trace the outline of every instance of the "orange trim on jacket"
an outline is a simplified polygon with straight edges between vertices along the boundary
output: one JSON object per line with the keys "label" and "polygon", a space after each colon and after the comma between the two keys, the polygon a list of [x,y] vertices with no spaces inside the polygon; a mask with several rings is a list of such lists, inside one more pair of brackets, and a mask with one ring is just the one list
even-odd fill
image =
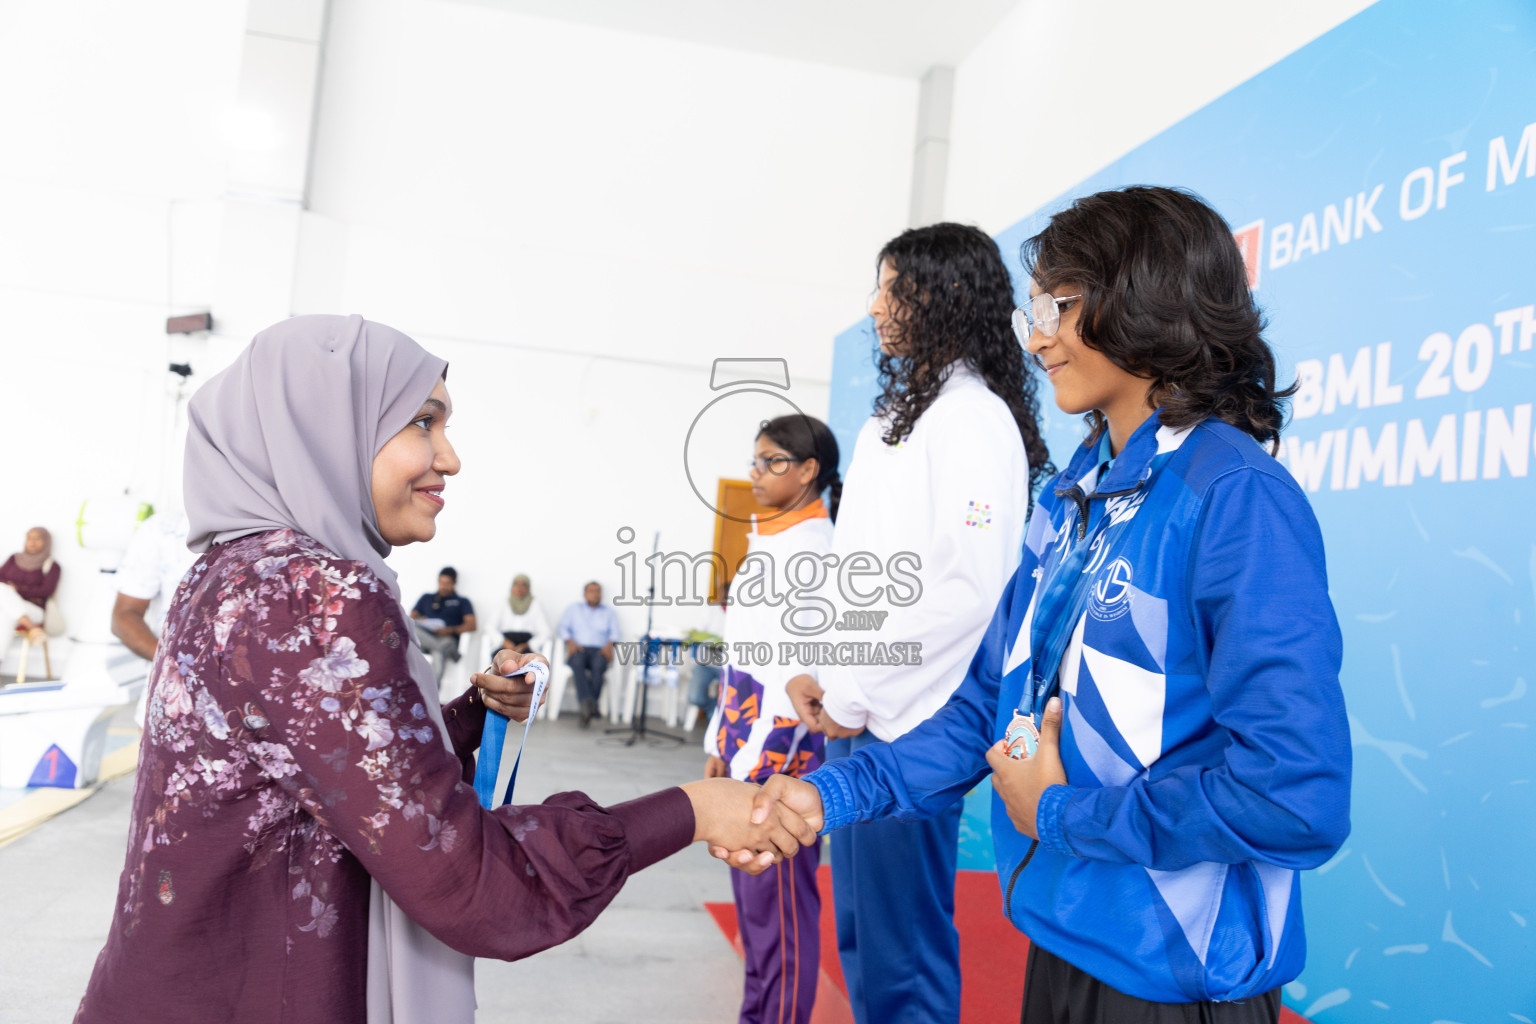
{"label": "orange trim on jacket", "polygon": [[795,525],[808,520],[822,518],[830,518],[822,500],[818,499],[797,510],[779,513],[761,522],[757,513],[753,515],[753,526],[759,535],[768,536],[780,533]]}

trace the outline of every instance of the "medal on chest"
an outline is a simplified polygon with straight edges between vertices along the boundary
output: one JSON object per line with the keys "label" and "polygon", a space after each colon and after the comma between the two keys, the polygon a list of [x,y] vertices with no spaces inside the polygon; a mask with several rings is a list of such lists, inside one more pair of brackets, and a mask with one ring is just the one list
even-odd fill
{"label": "medal on chest", "polygon": [[1024,760],[1033,755],[1038,746],[1039,732],[1032,715],[1015,710],[1014,716],[1005,733],[1006,752],[1010,758]]}

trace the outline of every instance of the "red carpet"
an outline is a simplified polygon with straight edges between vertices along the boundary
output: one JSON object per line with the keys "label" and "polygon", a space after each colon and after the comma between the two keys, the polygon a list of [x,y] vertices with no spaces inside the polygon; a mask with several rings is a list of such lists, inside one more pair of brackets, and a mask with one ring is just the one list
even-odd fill
{"label": "red carpet", "polygon": [[[1001,895],[996,873],[983,871],[959,871],[956,879],[956,924],[959,931],[962,975],[961,1024],[993,1024],[1017,1021],[1022,1001],[1025,961],[1029,946],[1028,940],[1005,920],[1000,911]],[[822,899],[821,928],[821,972],[812,1024],[854,1024],[837,955],[830,866],[823,864],[817,872]],[[741,954],[734,903],[708,903],[704,904],[730,943]],[[1281,1024],[1307,1024],[1306,1019],[1286,1009],[1281,1010]]]}

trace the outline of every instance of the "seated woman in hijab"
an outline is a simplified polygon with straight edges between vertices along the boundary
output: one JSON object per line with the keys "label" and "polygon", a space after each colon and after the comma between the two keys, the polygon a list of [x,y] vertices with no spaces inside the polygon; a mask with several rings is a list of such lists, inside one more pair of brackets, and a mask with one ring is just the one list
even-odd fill
{"label": "seated woman in hijab", "polygon": [[502,648],[517,653],[524,653],[541,650],[551,637],[551,630],[541,604],[531,593],[531,583],[527,575],[519,574],[513,578],[508,602],[500,608],[494,629],[503,636]]}
{"label": "seated woman in hijab", "polygon": [[61,573],[60,567],[51,558],[51,533],[43,527],[34,527],[27,532],[23,550],[11,555],[0,567],[0,645],[8,644],[15,632],[27,633],[34,642],[44,639],[45,605],[57,588]]}
{"label": "seated woman in hijab", "polygon": [[[439,708],[433,674],[414,640],[387,557],[393,546],[430,540],[459,460],[443,432],[453,408],[445,383],[446,364],[400,333],[357,317],[303,316],[265,330],[191,401],[184,474],[191,549],[201,552],[169,612],[155,665],[123,871],[111,931],[78,1012],[76,1022],[246,1021],[470,1024],[474,1019],[473,956],[518,959],[566,940],[588,926],[632,874],[697,840],[758,851],[758,871],[814,839],[812,822],[798,831],[749,823],[754,786],[724,780],[699,781],[605,808],[580,793],[561,793],[539,805],[483,809],[467,779],[488,707],[522,722],[533,709],[529,679],[477,673],[465,694]],[[525,668],[536,656],[498,653],[501,673]]]}

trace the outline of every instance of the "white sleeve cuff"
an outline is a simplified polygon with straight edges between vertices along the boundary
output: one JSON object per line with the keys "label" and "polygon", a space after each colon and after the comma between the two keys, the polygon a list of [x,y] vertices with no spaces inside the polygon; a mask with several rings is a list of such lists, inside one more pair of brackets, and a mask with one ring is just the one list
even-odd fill
{"label": "white sleeve cuff", "polygon": [[868,712],[856,703],[843,700],[840,695],[828,690],[822,697],[823,710],[838,724],[848,729],[861,729],[867,726]]}

